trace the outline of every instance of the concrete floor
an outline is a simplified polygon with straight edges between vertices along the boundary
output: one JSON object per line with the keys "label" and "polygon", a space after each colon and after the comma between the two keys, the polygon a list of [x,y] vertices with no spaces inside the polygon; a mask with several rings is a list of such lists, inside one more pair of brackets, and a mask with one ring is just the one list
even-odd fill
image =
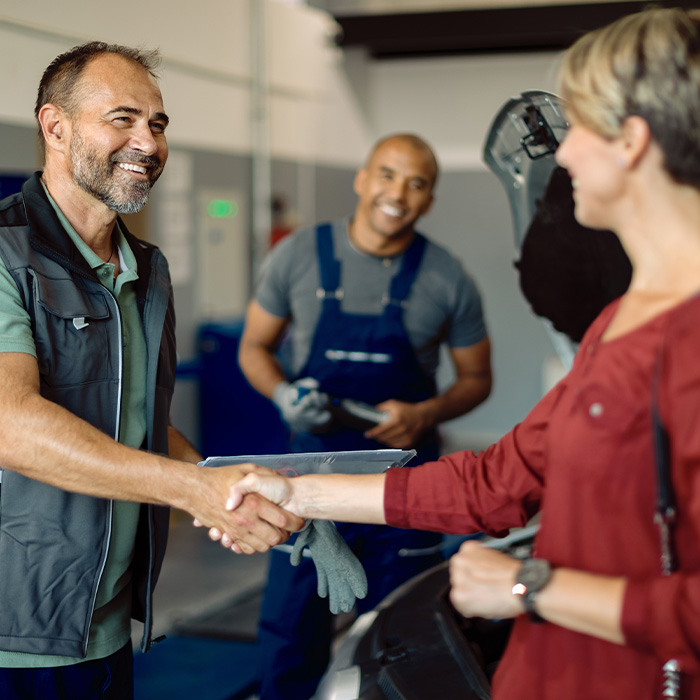
{"label": "concrete floor", "polygon": [[[167,550],[154,599],[154,638],[161,635],[174,635],[179,627],[249,597],[264,587],[268,554],[237,555],[208,539],[206,529],[192,527],[191,519],[187,514],[175,511],[171,514],[171,526]],[[136,649],[139,645],[142,632],[142,624],[132,622],[132,639]],[[247,631],[255,625],[248,622]]]}
{"label": "concrete floor", "polygon": [[[209,540],[205,529],[192,526],[191,519],[187,514],[175,511],[171,514],[171,524],[167,550],[154,598],[154,637],[172,632],[177,625],[217,609],[262,587],[266,578],[267,554],[238,555]],[[140,639],[142,625],[134,622],[133,639]]]}
{"label": "concrete floor", "polygon": [[[190,515],[174,510],[171,515],[169,540],[162,570],[154,597],[154,638],[163,635],[175,636],[179,632],[199,634],[202,628],[213,630],[213,638],[220,634],[224,637],[235,638],[241,633],[243,638],[249,639],[255,635],[257,623],[259,596],[266,582],[268,554],[238,555],[209,540],[206,529],[194,528]],[[342,613],[336,617],[336,635],[334,641],[334,650],[341,643],[345,632],[354,620],[354,613]],[[139,646],[144,626],[132,620],[132,640],[136,650]],[[247,700],[257,700],[255,695]],[[234,609],[235,614],[225,613]]]}

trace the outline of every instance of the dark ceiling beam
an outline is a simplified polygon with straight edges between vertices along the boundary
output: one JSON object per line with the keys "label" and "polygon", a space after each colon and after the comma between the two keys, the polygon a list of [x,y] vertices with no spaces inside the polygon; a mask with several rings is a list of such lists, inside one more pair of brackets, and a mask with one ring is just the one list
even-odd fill
{"label": "dark ceiling beam", "polygon": [[652,3],[637,2],[589,3],[540,7],[523,7],[435,12],[334,16],[343,30],[337,41],[341,47],[364,46],[372,57],[379,59],[424,57],[428,56],[521,51],[557,51],[565,49],[583,33],[607,24],[624,15],[639,11],[649,6],[692,7],[696,2],[658,0]]}

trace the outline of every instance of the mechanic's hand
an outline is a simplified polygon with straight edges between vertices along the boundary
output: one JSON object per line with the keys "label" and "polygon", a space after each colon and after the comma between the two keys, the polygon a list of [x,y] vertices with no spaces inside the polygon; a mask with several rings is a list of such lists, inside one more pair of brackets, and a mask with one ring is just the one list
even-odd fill
{"label": "mechanic's hand", "polygon": [[484,546],[471,539],[462,544],[459,550],[450,560],[449,567],[451,588],[450,599],[456,610],[466,617],[482,617],[492,619],[502,619],[516,617],[523,612],[522,603],[511,592],[522,562],[499,551]]}
{"label": "mechanic's hand", "polygon": [[230,496],[230,488],[247,474],[257,473],[266,474],[276,472],[251,464],[245,464],[212,468],[202,468],[199,473],[201,477],[193,489],[186,495],[184,508],[194,516],[194,525],[209,528],[211,538],[238,553],[264,552],[288,539],[290,532],[298,530],[303,526],[304,521],[254,492],[246,496],[235,511],[224,508]]}
{"label": "mechanic's hand", "polygon": [[362,565],[340,534],[333,522],[311,519],[300,533],[293,547],[289,563],[297,567],[301,560],[304,547],[308,548],[316,569],[318,581],[317,592],[320,597],[329,599],[329,606],[331,613],[350,612],[354,606],[356,599],[365,597],[368,589],[367,578]]}
{"label": "mechanic's hand", "polygon": [[327,394],[318,391],[319,385],[315,378],[308,377],[297,380],[291,384],[285,381],[278,383],[275,388],[272,399],[280,411],[283,419],[294,432],[307,432],[322,427],[331,420],[331,414],[327,408],[329,399]]}
{"label": "mechanic's hand", "polygon": [[366,432],[365,436],[383,443],[393,448],[404,449],[414,448],[424,434],[433,427],[432,423],[425,408],[420,403],[416,404],[408,403],[395,400],[390,400],[378,404],[377,408],[388,413],[389,418]]}

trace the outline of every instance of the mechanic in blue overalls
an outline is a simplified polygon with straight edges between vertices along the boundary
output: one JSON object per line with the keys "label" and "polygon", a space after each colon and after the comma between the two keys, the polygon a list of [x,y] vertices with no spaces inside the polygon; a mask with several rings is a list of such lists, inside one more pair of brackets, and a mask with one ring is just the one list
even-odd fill
{"label": "mechanic in blue overalls", "polygon": [[[379,141],[353,182],[358,201],[354,217],[293,233],[270,252],[249,309],[238,355],[241,367],[251,385],[276,403],[291,432],[290,451],[307,452],[392,448],[415,449],[419,452],[410,465],[433,461],[439,457],[438,424],[467,412],[487,398],[491,387],[490,348],[477,287],[456,258],[417,232],[413,225],[431,207],[438,166],[432,150],[420,137],[400,133]],[[258,642],[262,661],[260,700],[306,700],[311,697],[329,661],[333,624],[327,601],[318,597],[316,572],[310,559],[291,567],[288,552],[273,551],[261,615]],[[338,523],[338,529],[367,571],[368,595],[357,603],[358,613],[371,609],[399,584],[440,561],[440,534]],[[455,372],[454,382],[438,395],[434,379],[441,343],[447,344]],[[352,399],[378,408],[377,423],[363,424],[354,412],[339,410],[341,399]],[[286,332],[291,350],[289,380],[275,352]]]}

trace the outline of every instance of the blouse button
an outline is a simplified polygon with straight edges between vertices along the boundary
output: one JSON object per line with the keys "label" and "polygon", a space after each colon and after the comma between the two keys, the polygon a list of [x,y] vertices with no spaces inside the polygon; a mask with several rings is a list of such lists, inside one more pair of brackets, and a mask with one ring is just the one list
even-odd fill
{"label": "blouse button", "polygon": [[603,414],[604,410],[603,406],[600,402],[596,402],[591,404],[589,408],[589,414],[595,418],[599,417]]}

